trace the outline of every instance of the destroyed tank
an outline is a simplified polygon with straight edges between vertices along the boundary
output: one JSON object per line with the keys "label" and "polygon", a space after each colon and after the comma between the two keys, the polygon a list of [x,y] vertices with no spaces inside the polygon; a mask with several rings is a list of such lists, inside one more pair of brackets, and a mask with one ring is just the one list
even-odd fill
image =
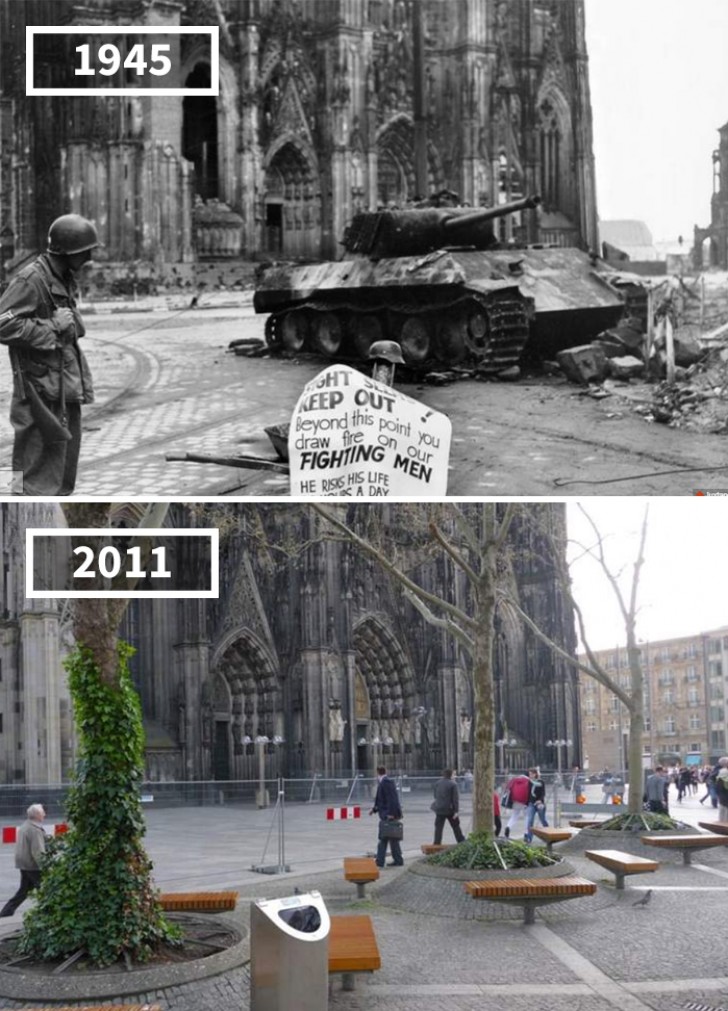
{"label": "destroyed tank", "polygon": [[493,228],[495,219],[539,205],[540,197],[530,196],[495,208],[431,207],[358,213],[344,236],[345,255],[342,260],[302,265],[272,264],[261,271],[254,296],[255,311],[270,314],[266,322],[266,340],[271,347],[292,352],[311,351],[335,360],[365,361],[372,343],[387,338],[399,342],[407,367],[417,371],[468,363],[484,373],[498,373],[518,363],[528,342],[537,344],[542,355],[575,343],[582,343],[616,323],[625,309],[622,299],[597,272],[589,255],[576,249],[500,248]]}

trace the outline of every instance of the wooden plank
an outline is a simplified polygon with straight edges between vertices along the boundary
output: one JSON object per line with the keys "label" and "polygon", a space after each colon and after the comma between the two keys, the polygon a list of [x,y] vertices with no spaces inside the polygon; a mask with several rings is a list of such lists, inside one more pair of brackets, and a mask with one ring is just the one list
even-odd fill
{"label": "wooden plank", "polygon": [[379,870],[374,859],[369,857],[344,857],[344,876],[347,881],[356,882],[368,882],[377,880],[379,877]]}
{"label": "wooden plank", "polygon": [[229,911],[235,909],[239,893],[235,891],[215,892],[162,893],[158,898],[164,911],[191,911],[206,912]]}
{"label": "wooden plank", "polygon": [[702,821],[698,823],[700,827],[707,829],[711,832],[723,835],[728,835],[728,822],[704,822]]}
{"label": "wooden plank", "polygon": [[559,896],[567,897],[594,894],[598,888],[595,883],[583,878],[573,876],[550,879],[514,879],[469,881],[464,884],[466,892],[475,898],[527,898],[531,899],[548,898]]}
{"label": "wooden plank", "polygon": [[586,850],[584,856],[610,870],[618,870],[624,874],[632,874],[655,871],[659,868],[659,862],[617,850]]}
{"label": "wooden plank", "polygon": [[573,833],[568,830],[549,827],[533,827],[532,831],[534,835],[543,840],[551,843],[568,840],[572,837]]}
{"label": "wooden plank", "polygon": [[381,968],[381,959],[371,918],[369,915],[331,916],[331,928],[328,939],[329,943],[328,969],[329,973],[343,973],[363,971],[374,971]]}
{"label": "wooden plank", "polygon": [[718,835],[696,834],[692,835],[672,836],[663,837],[658,835],[652,836],[646,835],[639,837],[644,844],[660,847],[680,849],[684,850],[710,848],[728,845],[728,836]]}
{"label": "wooden plank", "polygon": [[578,828],[598,827],[604,823],[609,818],[603,817],[597,818],[577,818],[569,821],[568,823],[571,827]]}
{"label": "wooden plank", "polygon": [[421,844],[421,852],[426,855],[431,855],[447,851],[455,847],[451,844]]}

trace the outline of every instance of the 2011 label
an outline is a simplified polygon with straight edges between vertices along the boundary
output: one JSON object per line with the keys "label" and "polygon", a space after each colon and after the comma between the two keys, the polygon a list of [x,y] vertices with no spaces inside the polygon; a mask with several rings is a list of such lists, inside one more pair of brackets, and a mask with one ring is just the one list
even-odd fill
{"label": "2011 label", "polygon": [[148,575],[154,578],[171,578],[172,574],[166,567],[166,548],[162,546],[153,548],[150,553],[154,558],[156,564],[149,572],[141,568],[141,548],[137,546],[126,549],[126,555],[131,557],[131,567],[125,568],[124,559],[120,550],[113,546],[105,546],[97,553],[87,545],[82,545],[74,549],[73,555],[84,555],[84,560],[73,572],[73,578],[96,578],[98,572],[92,567],[95,561],[100,575],[111,580],[124,570],[124,576],[128,579],[144,579]]}
{"label": "2011 label", "polygon": [[74,75],[93,76],[97,74],[112,76],[123,66],[124,69],[132,70],[141,78],[147,71],[151,74],[160,77],[169,73],[172,68],[171,60],[167,54],[171,49],[170,44],[153,43],[150,47],[149,62],[146,58],[145,44],[137,43],[133,45],[122,61],[122,55],[118,47],[111,43],[102,44],[96,52],[96,58],[101,65],[98,69],[92,65],[91,55],[92,47],[88,43],[76,47],[76,52],[80,54],[81,66],[74,69]]}

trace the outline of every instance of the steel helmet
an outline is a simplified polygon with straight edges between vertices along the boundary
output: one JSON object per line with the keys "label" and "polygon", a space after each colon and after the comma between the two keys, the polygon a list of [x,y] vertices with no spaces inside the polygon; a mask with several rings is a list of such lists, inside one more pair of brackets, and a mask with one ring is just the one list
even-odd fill
{"label": "steel helmet", "polygon": [[405,364],[400,345],[397,342],[389,340],[381,340],[373,343],[369,350],[368,359],[382,359],[394,364]]}
{"label": "steel helmet", "polygon": [[65,214],[54,220],[49,229],[48,238],[48,252],[63,255],[73,255],[101,246],[95,226],[88,220],[78,214]]}

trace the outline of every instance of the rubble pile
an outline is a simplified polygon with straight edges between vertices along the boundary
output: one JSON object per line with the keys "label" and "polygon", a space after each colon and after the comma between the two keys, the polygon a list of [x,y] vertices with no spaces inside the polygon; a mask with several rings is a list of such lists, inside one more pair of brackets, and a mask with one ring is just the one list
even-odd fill
{"label": "rubble pile", "polygon": [[662,382],[654,388],[652,402],[635,408],[646,420],[667,424],[672,427],[707,433],[728,433],[728,347],[710,351],[701,363],[690,366],[675,383]]}

